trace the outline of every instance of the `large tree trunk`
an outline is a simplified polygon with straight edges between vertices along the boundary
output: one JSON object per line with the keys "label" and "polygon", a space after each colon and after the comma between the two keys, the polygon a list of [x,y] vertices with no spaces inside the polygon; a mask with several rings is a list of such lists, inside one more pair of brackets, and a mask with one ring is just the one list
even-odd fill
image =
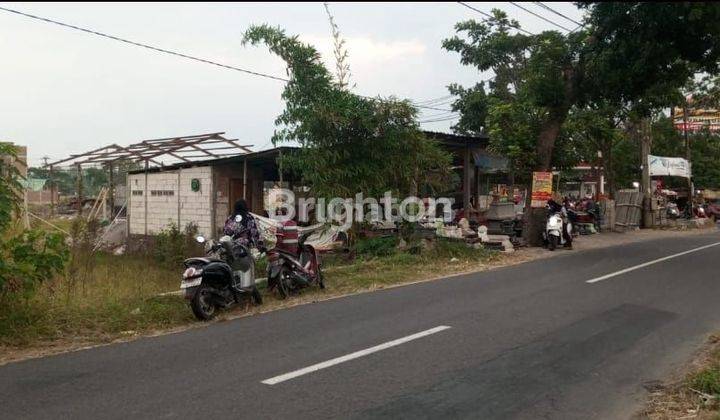
{"label": "large tree trunk", "polygon": [[[537,171],[546,172],[552,170],[552,155],[555,142],[568,113],[568,108],[553,110],[548,117],[542,124],[538,139],[537,148],[538,162]],[[529,199],[527,203],[529,210],[526,214],[523,235],[529,246],[543,246],[542,234],[547,216],[547,212],[545,208],[531,208]]]}
{"label": "large tree trunk", "polygon": [[550,171],[552,168],[552,154],[554,149],[554,145],[563,124],[567,116],[567,110],[558,110],[556,111],[552,111],[548,117],[543,123],[538,138],[538,142],[536,147],[538,158],[538,165],[536,169],[539,171]]}
{"label": "large tree trunk", "polygon": [[612,149],[611,147],[605,152],[603,152],[604,160],[604,168],[605,176],[607,184],[607,191],[609,198],[614,199],[616,192],[615,180]]}
{"label": "large tree trunk", "polygon": [[[552,170],[552,156],[556,140],[572,106],[575,101],[576,93],[577,73],[571,65],[562,70],[564,83],[563,90],[563,102],[555,107],[550,109],[547,118],[542,122],[536,148],[538,163],[536,170],[545,172]],[[542,232],[545,227],[547,212],[545,208],[531,208],[528,201],[528,210],[525,215],[525,223],[523,235],[529,246],[542,246]]]}

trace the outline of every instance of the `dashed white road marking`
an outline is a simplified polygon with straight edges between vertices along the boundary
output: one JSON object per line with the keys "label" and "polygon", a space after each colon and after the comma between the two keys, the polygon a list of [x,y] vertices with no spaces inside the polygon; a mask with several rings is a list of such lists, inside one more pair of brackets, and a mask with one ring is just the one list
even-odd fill
{"label": "dashed white road marking", "polygon": [[355,352],[323,362],[284,374],[280,375],[261,381],[261,383],[268,385],[273,385],[304,375],[358,358],[412,341],[452,328],[449,326],[439,326],[372,347]]}
{"label": "dashed white road marking", "polygon": [[591,279],[586,281],[586,283],[595,283],[636,270],[671,259],[688,254],[699,251],[716,246],[720,245],[720,242],[714,243],[699,247],[653,260],[637,265],[620,270],[615,272]]}

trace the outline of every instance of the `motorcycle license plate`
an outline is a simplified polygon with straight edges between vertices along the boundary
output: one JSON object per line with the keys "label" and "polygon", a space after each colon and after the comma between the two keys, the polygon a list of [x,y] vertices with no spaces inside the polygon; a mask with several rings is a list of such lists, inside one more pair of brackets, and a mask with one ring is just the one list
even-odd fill
{"label": "motorcycle license plate", "polygon": [[180,289],[185,289],[193,287],[198,286],[202,283],[202,278],[197,278],[195,279],[183,280],[181,283]]}

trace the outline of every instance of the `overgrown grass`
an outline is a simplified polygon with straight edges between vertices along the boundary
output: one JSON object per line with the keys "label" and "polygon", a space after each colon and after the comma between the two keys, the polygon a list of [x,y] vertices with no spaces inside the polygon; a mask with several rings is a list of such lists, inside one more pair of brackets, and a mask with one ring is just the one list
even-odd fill
{"label": "overgrown grass", "polygon": [[[353,262],[344,264],[340,262],[331,261],[327,270],[328,287],[332,290],[341,293],[348,293],[401,283],[416,281],[453,273],[477,269],[495,260],[499,257],[498,253],[482,249],[474,249],[459,241],[440,239],[428,247],[409,242],[405,251],[399,251],[394,248],[390,253],[384,248],[376,246],[358,248],[362,250],[370,249],[371,251],[362,253],[358,252],[357,257]],[[380,256],[376,256],[378,249],[383,249]],[[374,238],[370,241],[376,241],[381,238]]]}
{"label": "overgrown grass", "polygon": [[[83,275],[55,279],[42,285],[35,296],[27,301],[14,303],[13,307],[0,310],[0,347],[18,348],[68,340],[83,342],[104,342],[120,337],[179,326],[196,322],[185,300],[178,295],[158,296],[163,293],[178,290],[182,267],[159,263],[153,255],[114,255],[99,253],[94,256],[92,262],[84,265],[90,272]],[[496,258],[496,253],[484,250],[475,250],[455,241],[437,241],[432,248],[410,247],[405,251],[398,251],[395,247],[397,241],[393,237],[367,247],[350,262],[345,256],[330,256],[325,259],[325,275],[327,287],[324,291],[314,288],[301,293],[306,299],[314,299],[374,289],[400,283],[415,281],[478,268]],[[297,298],[291,298],[289,302],[266,299],[262,309],[267,310],[277,306],[285,306]],[[265,260],[256,265],[257,277],[264,277]],[[239,307],[235,313],[245,310]],[[395,243],[390,248],[386,243]]]}
{"label": "overgrown grass", "polygon": [[151,329],[171,327],[192,321],[192,317],[182,299],[176,296],[157,296],[161,293],[177,289],[179,282],[178,270],[163,269],[150,258],[134,256],[114,256],[98,254],[92,272],[76,282],[62,278],[43,284],[37,294],[27,301],[14,302],[12,307],[0,311],[0,345],[21,346],[40,341],[56,340],[66,338],[96,338],[104,335],[131,334],[143,332]]}
{"label": "overgrown grass", "polygon": [[713,352],[710,356],[708,365],[697,372],[691,374],[688,380],[689,385],[691,388],[704,393],[715,396],[716,399],[720,400],[720,349]]}
{"label": "overgrown grass", "polygon": [[684,379],[660,387],[651,394],[646,407],[642,413],[642,417],[657,420],[688,418],[709,419],[720,419],[720,335],[712,335],[697,357],[692,361],[690,371]]}

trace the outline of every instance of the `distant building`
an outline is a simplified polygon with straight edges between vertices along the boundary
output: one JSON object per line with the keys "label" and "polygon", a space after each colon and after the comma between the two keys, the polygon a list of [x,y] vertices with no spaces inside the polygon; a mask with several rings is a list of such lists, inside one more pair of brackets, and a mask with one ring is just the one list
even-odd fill
{"label": "distant building", "polygon": [[[164,229],[171,223],[183,228],[191,222],[198,226],[199,232],[207,236],[215,236],[222,229],[225,219],[232,210],[233,202],[242,198],[246,200],[252,212],[262,214],[270,190],[277,186],[292,189],[301,188],[298,180],[285,175],[281,178],[277,162],[279,156],[294,149],[290,147],[280,147],[272,149],[242,154],[230,157],[162,166],[128,172],[127,197],[127,209],[129,235],[153,235]],[[428,137],[436,140],[441,147],[452,155],[452,168],[457,171],[461,181],[450,194],[462,208],[472,209],[483,185],[482,174],[501,172],[508,163],[504,160],[488,155],[486,149],[489,141],[487,137],[463,136],[445,133],[425,132]]]}

